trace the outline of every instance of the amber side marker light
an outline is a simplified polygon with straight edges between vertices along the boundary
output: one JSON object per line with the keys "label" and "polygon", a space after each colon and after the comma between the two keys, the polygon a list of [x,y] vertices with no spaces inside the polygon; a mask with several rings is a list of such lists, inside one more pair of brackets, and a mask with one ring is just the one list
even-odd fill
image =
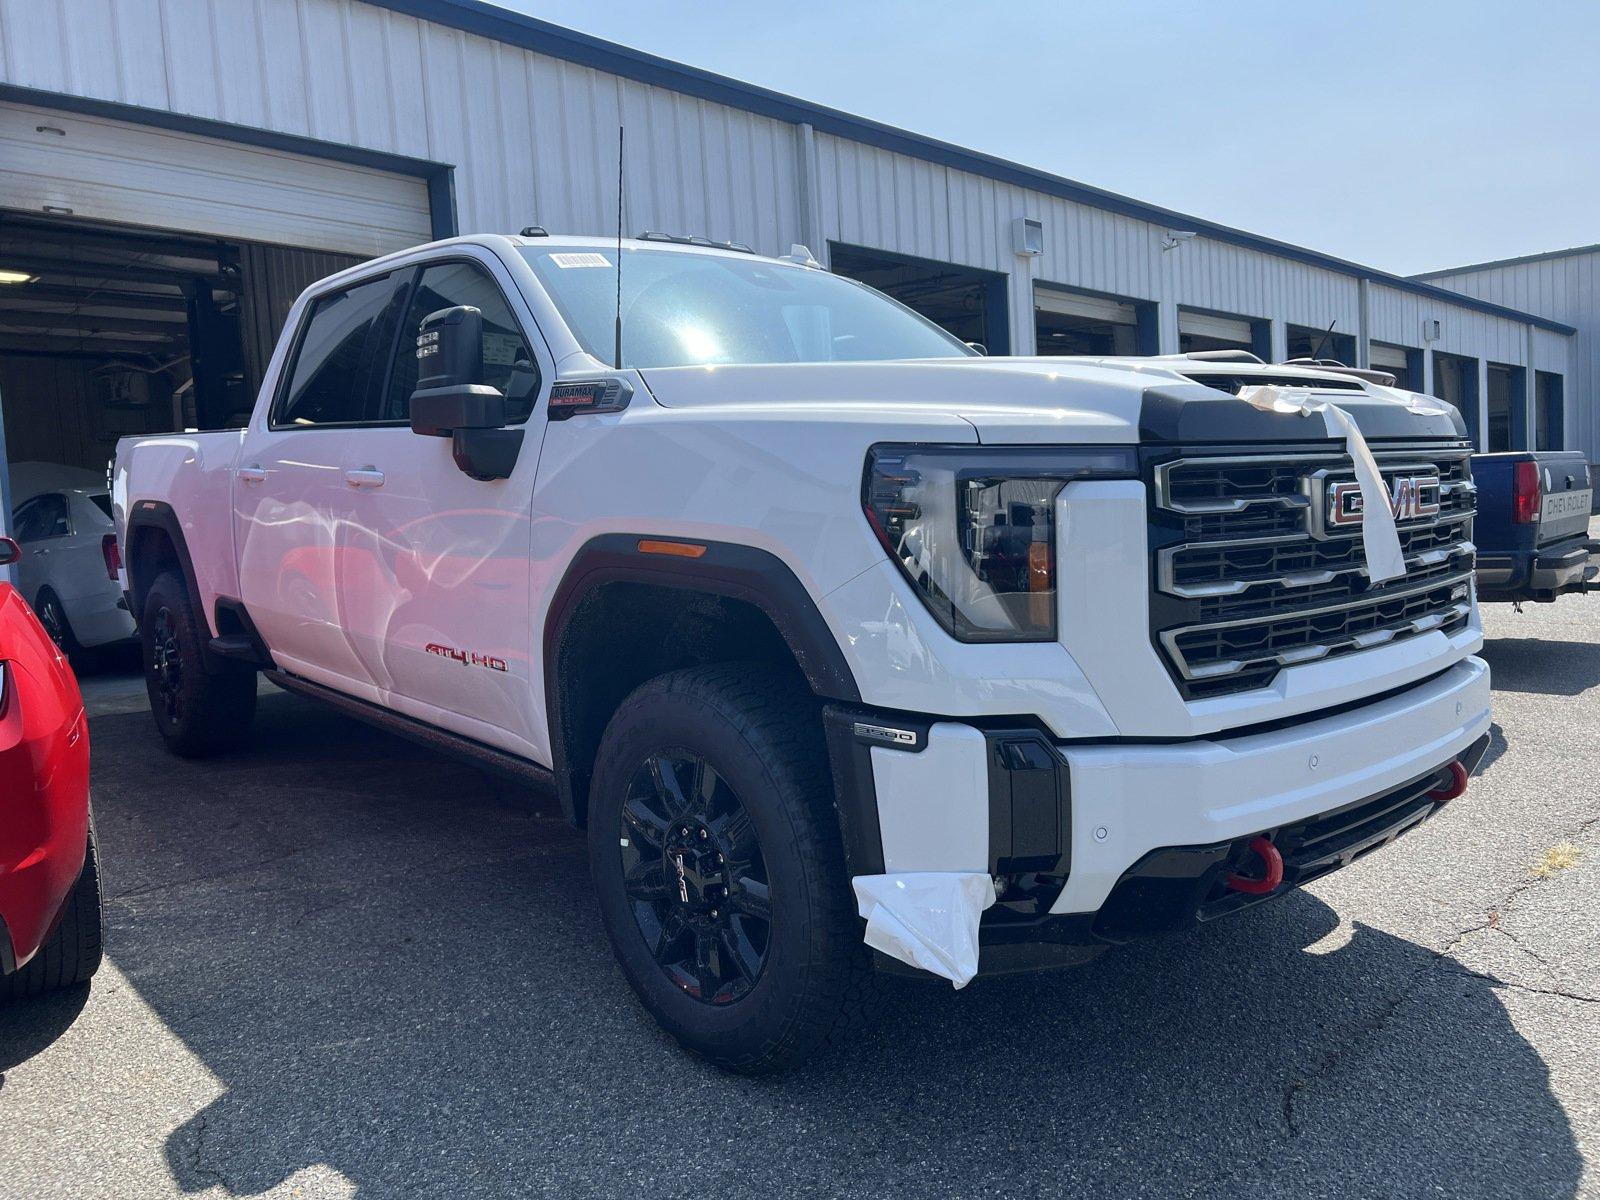
{"label": "amber side marker light", "polygon": [[706,545],[658,540],[641,539],[636,546],[640,553],[658,554],[690,558],[700,558],[708,551]]}

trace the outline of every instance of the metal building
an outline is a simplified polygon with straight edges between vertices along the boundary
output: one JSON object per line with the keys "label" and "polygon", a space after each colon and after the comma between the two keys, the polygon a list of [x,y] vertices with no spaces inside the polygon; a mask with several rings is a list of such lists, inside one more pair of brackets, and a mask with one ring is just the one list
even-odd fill
{"label": "metal building", "polygon": [[[1466,294],[1542,315],[1575,327],[1567,376],[1539,375],[1536,386],[1535,425],[1541,444],[1584,449],[1592,462],[1600,457],[1600,407],[1594,400],[1600,385],[1600,244],[1476,264],[1419,275],[1417,279]],[[1569,415],[1576,418],[1577,425],[1559,425]],[[1579,398],[1575,405],[1566,396],[1569,391]]]}
{"label": "metal building", "polygon": [[122,433],[235,425],[247,409],[289,302],[303,285],[353,260],[456,231],[514,230],[533,222],[561,232],[602,233],[615,228],[617,126],[626,124],[627,227],[736,240],[773,254],[803,242],[832,267],[882,287],[993,353],[1150,353],[1239,345],[1278,359],[1311,352],[1331,328],[1322,353],[1395,371],[1409,385],[1458,403],[1482,445],[1499,449],[1570,438],[1596,455],[1595,372],[1578,377],[1570,318],[1528,302],[1477,297],[1242,232],[588,37],[473,0],[0,0],[0,486],[8,458],[100,467]]}

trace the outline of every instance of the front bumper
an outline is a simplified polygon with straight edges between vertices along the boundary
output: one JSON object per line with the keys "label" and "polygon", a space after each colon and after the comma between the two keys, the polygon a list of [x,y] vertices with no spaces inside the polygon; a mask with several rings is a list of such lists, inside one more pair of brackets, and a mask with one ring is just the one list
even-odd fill
{"label": "front bumper", "polygon": [[[1246,903],[1211,896],[1219,876],[1238,865],[1245,844],[1262,833],[1287,848],[1284,892],[1389,841],[1438,810],[1426,797],[1454,760],[1473,768],[1482,757],[1490,721],[1488,666],[1474,656],[1395,694],[1319,717],[1273,725],[1231,736],[1166,743],[1051,743],[1035,730],[979,728],[956,722],[898,722],[918,740],[909,750],[873,743],[853,734],[848,712],[829,710],[837,785],[852,875],[920,871],[987,871],[1000,877],[1000,902],[983,916],[984,971],[1083,959],[1067,947],[1091,947],[1220,915]],[[1049,748],[1045,761],[1017,747],[1028,742]]]}

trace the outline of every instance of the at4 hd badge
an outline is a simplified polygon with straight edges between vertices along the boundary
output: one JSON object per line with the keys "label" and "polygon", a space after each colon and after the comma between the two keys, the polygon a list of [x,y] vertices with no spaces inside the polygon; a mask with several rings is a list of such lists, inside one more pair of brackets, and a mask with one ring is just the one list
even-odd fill
{"label": "at4 hd badge", "polygon": [[470,666],[479,666],[502,672],[508,671],[506,661],[502,658],[466,651],[438,643],[429,643],[425,648],[426,652]]}

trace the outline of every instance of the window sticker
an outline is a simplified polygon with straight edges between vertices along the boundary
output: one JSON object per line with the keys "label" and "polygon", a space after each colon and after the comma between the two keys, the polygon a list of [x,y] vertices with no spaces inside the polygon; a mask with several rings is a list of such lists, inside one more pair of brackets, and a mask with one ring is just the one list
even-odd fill
{"label": "window sticker", "polygon": [[549,256],[552,263],[561,269],[584,268],[608,268],[612,265],[605,255],[594,252],[570,252],[566,253],[553,253]]}
{"label": "window sticker", "polygon": [[486,365],[501,366],[511,366],[515,364],[523,347],[523,339],[517,335],[512,335],[486,330],[483,335],[483,360]]}

